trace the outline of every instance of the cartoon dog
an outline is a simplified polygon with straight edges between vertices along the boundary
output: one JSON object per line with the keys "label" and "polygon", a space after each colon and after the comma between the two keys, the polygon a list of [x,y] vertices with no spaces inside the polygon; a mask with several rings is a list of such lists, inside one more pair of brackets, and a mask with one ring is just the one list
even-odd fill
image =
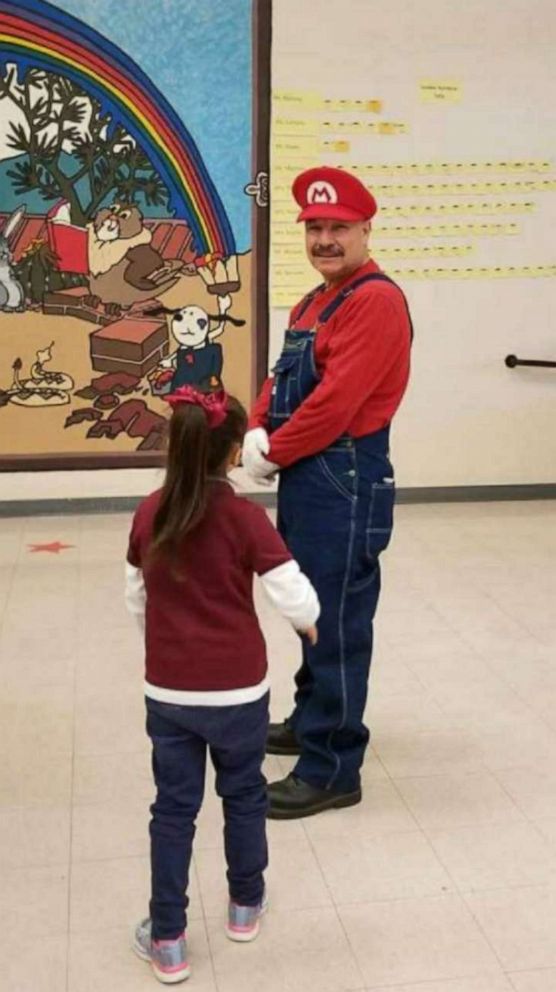
{"label": "cartoon dog", "polygon": [[[223,354],[221,345],[213,342],[224,332],[226,321],[237,327],[245,326],[245,321],[226,315],[232,303],[230,295],[218,298],[219,316],[209,314],[199,306],[186,306],[175,310],[164,307],[152,309],[148,313],[154,315],[166,314],[171,316],[170,330],[179,347],[171,355],[161,361],[149,378],[153,395],[164,395],[183,385],[194,385],[201,388],[216,388],[220,386],[223,366]],[[216,320],[216,326],[210,326]]]}

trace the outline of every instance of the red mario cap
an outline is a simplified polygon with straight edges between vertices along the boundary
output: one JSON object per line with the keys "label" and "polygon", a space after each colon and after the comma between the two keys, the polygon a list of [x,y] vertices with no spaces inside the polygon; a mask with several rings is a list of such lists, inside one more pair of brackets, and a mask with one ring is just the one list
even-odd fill
{"label": "red mario cap", "polygon": [[373,217],[377,210],[377,204],[371,193],[355,176],[344,170],[327,166],[323,166],[306,170],[295,179],[292,188],[293,196],[302,209],[297,220],[302,221],[313,219],[331,219],[353,221],[367,220]]}

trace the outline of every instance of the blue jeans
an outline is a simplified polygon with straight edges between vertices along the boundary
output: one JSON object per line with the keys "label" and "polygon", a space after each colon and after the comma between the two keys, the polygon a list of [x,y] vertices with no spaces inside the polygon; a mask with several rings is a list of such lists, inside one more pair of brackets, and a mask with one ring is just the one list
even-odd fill
{"label": "blue jeans", "polygon": [[258,701],[234,706],[184,706],[158,702],[147,697],[147,731],[152,743],[152,764],[157,793],[151,809],[151,893],[150,910],[153,938],[158,939],[175,939],[186,927],[187,891],[196,817],[201,806],[204,792],[207,746],[216,774],[216,791],[223,801],[225,850],[230,898],[241,905],[255,905],[261,901],[264,889],[263,872],[267,865],[266,818],[267,806],[266,781],[261,771],[268,727],[268,693]]}
{"label": "blue jeans", "polygon": [[295,708],[288,721],[301,743],[301,754],[294,771],[303,780],[319,788],[343,792],[354,791],[360,786],[360,770],[370,733],[363,723],[373,643],[372,623],[380,592],[379,556],[388,544],[392,532],[394,496],[393,471],[388,456],[388,429],[359,439],[341,438],[322,453],[302,460],[281,472],[278,501],[278,527],[295,559],[316,588],[321,604],[318,644],[314,647],[303,641],[302,665],[296,676]]}

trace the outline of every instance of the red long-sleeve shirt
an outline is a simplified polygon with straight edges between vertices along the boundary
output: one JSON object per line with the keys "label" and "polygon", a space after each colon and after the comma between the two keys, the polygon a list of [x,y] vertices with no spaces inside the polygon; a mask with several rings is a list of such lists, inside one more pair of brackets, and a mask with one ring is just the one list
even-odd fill
{"label": "red long-sleeve shirt", "polygon": [[[389,282],[376,280],[365,283],[346,299],[329,320],[317,330],[315,341],[315,358],[321,381],[288,421],[272,434],[268,459],[282,467],[323,450],[344,433],[358,437],[378,431],[390,422],[400,403],[408,383],[410,358],[410,324],[406,307],[400,290]],[[339,291],[363,275],[381,271],[372,259],[339,284],[317,295],[296,325],[299,303],[290,313],[290,327],[300,329],[316,327],[318,316]],[[271,376],[265,382],[253,409],[250,426],[268,428],[268,412],[273,381]]]}

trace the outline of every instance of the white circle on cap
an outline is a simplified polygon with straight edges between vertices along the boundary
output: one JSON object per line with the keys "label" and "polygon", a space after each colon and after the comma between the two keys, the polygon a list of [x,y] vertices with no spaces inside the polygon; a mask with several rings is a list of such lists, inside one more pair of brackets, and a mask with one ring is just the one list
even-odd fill
{"label": "white circle on cap", "polygon": [[336,204],[338,201],[338,196],[336,190],[332,184],[324,180],[318,180],[311,183],[307,190],[307,204]]}

